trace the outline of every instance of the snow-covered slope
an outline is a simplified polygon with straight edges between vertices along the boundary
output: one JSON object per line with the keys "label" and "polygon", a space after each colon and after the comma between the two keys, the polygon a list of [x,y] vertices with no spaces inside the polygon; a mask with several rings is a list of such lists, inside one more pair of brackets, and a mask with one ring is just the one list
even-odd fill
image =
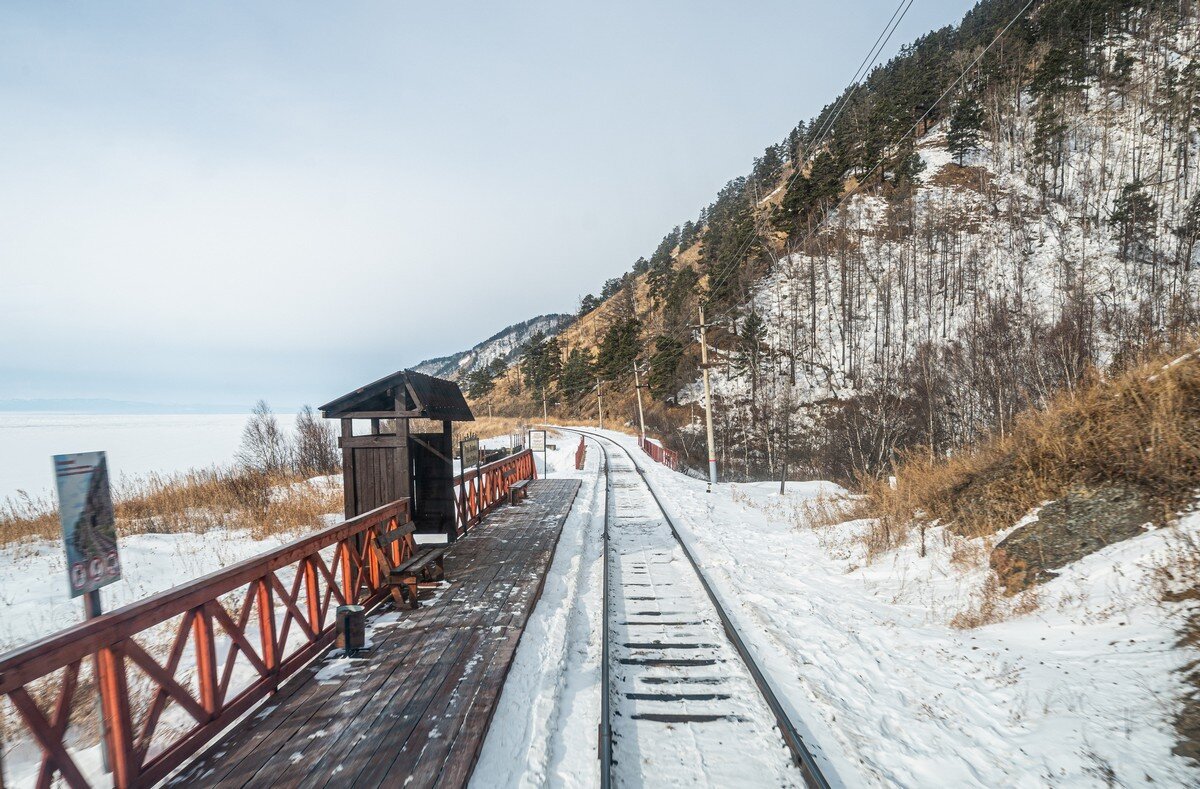
{"label": "snow-covered slope", "polygon": [[[816,470],[849,476],[847,465],[880,469],[896,449],[915,444],[938,449],[960,446],[993,429],[1004,429],[1020,410],[1072,385],[1090,363],[1103,367],[1148,348],[1154,350],[1198,325],[1200,290],[1193,223],[1200,214],[1200,140],[1195,125],[1200,66],[1192,59],[1200,39],[1195,15],[1187,23],[1136,39],[1127,34],[1110,37],[1104,50],[1111,65],[1133,58],[1124,81],[1092,77],[1067,96],[1018,92],[1005,107],[991,108],[980,147],[960,165],[946,149],[946,121],[916,140],[915,150],[924,166],[914,192],[864,190],[844,201],[815,233],[778,260],[738,310],[717,320],[725,328],[716,351],[731,363],[715,372],[715,392],[730,416],[720,431],[730,454],[748,458],[746,474],[767,471],[788,418],[796,450],[807,450]],[[1143,208],[1130,223],[1120,220],[1135,192]],[[1046,113],[1056,116],[1056,142],[1045,142]],[[699,399],[698,384],[684,390],[680,402]],[[834,461],[821,455],[853,444]],[[751,314],[762,328],[750,331]]]}
{"label": "snow-covered slope", "polygon": [[556,335],[572,322],[574,316],[563,314],[546,314],[509,326],[468,350],[447,356],[426,360],[417,365],[413,369],[430,375],[457,380],[486,366],[499,357],[509,363],[519,350],[532,337],[539,332],[547,336]]}

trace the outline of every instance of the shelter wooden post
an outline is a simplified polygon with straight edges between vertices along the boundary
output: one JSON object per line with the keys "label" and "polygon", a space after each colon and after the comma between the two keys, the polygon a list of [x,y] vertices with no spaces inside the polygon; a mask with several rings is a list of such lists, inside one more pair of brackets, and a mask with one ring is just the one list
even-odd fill
{"label": "shelter wooden post", "polygon": [[395,420],[396,426],[397,443],[394,462],[397,470],[399,485],[397,493],[397,498],[412,498],[412,475],[409,448],[410,439],[409,420],[400,416],[405,406],[402,397],[396,397],[394,404],[397,415]]}
{"label": "shelter wooden post", "polygon": [[[341,430],[342,464],[344,481],[354,479],[354,455],[352,447],[346,441],[353,437],[353,420],[348,418],[340,419]],[[348,519],[357,515],[357,503],[354,498],[354,487],[349,485],[344,487],[344,516]]]}

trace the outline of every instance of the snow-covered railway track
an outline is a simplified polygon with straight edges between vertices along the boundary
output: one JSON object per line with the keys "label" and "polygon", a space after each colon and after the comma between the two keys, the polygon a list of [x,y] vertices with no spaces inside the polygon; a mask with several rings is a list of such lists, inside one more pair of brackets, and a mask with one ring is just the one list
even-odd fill
{"label": "snow-covered railway track", "polygon": [[828,786],[743,643],[660,502],[627,451],[611,440],[585,431],[577,431],[591,438],[603,452],[606,481],[603,684],[600,748],[602,786],[687,785]]}

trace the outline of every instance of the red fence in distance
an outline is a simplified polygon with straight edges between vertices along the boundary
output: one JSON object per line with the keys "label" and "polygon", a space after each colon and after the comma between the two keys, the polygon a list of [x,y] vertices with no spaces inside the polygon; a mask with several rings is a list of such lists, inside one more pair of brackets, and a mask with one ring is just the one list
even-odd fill
{"label": "red fence in distance", "polygon": [[667,449],[657,442],[647,438],[641,441],[644,452],[657,462],[664,465],[673,470],[678,470],[679,466],[678,454],[671,450]]}

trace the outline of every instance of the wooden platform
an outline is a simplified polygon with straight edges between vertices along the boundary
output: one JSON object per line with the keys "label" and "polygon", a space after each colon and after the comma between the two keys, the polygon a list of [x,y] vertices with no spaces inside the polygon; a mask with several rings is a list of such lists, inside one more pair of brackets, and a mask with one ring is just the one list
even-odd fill
{"label": "wooden platform", "polygon": [[529,486],[530,497],[520,505],[499,509],[446,552],[445,563],[447,585],[416,611],[381,609],[372,617],[372,652],[362,660],[328,657],[313,664],[171,781],[174,786],[390,786],[419,787],[464,785],[471,774],[521,634],[540,592],[561,530],[580,483],[572,480],[537,480]]}

